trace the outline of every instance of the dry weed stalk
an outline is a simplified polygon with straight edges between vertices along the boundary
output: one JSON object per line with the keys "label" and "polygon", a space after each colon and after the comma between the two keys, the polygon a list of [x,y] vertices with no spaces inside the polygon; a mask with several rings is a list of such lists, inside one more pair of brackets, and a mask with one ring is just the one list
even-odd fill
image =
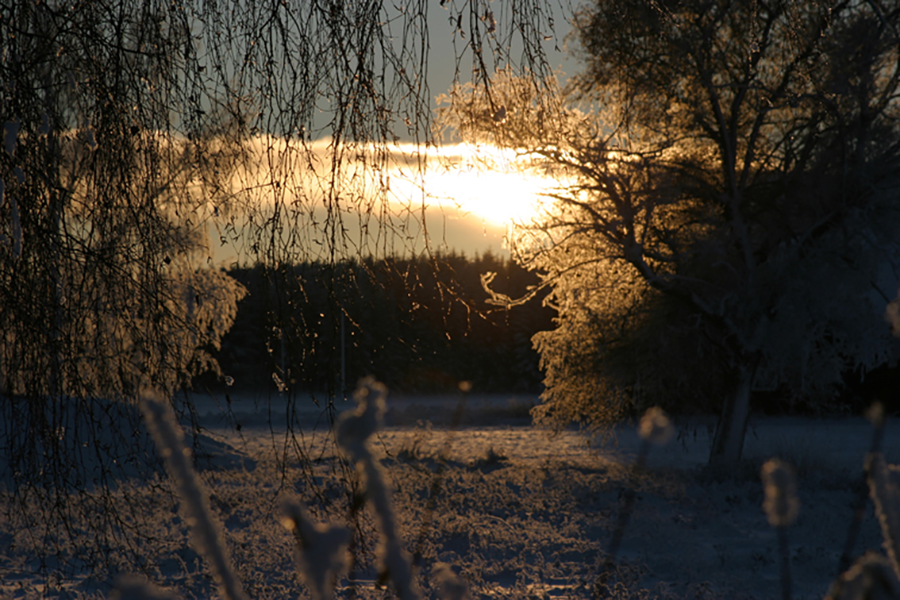
{"label": "dry weed stalk", "polygon": [[374,510],[380,536],[377,553],[383,574],[389,575],[401,600],[417,600],[420,595],[414,580],[411,562],[401,543],[397,523],[388,488],[384,480],[380,467],[368,448],[368,438],[380,428],[385,409],[386,387],[372,378],[366,378],[361,382],[354,395],[359,404],[355,411],[343,414],[336,426],[337,443],[351,458],[362,477],[368,500]]}
{"label": "dry weed stalk", "polygon": [[[832,585],[825,600],[884,600],[900,598],[900,513],[900,465],[887,465],[881,451],[885,421],[883,409],[880,404],[875,404],[866,414],[873,425],[873,436],[871,450],[866,458],[864,470],[868,484],[869,493],[873,500],[876,515],[881,526],[887,558],[876,552],[868,551],[841,574]],[[855,506],[854,520],[851,527],[847,545],[841,559],[842,566],[847,563],[862,519],[866,503],[864,499]]]}
{"label": "dry weed stalk", "polygon": [[799,509],[799,502],[797,495],[796,477],[793,470],[789,465],[778,459],[771,459],[764,464],[761,470],[761,477],[763,482],[765,498],[763,508],[771,526],[777,529],[779,549],[781,561],[782,600],[790,600],[791,594],[790,556],[788,544],[787,529],[796,519]]}
{"label": "dry weed stalk", "polygon": [[168,473],[176,483],[183,511],[191,528],[196,549],[205,559],[222,597],[228,600],[246,600],[241,584],[232,566],[227,550],[221,540],[221,529],[210,511],[208,496],[204,487],[192,465],[190,449],[185,445],[184,434],[167,402],[154,391],[144,391],[141,395],[141,406],[146,420],[155,442],[164,459]]}

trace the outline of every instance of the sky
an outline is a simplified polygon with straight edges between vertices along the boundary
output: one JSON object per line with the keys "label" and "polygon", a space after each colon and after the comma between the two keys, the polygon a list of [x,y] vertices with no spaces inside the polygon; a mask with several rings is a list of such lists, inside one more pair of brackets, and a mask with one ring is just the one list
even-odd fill
{"label": "sky", "polygon": [[[250,229],[244,228],[240,235],[229,235],[227,224],[237,222],[243,228],[245,206],[256,206],[254,222],[265,223],[277,210],[284,227],[283,239],[313,253],[302,260],[328,257],[329,240],[335,224],[345,233],[351,254],[411,254],[426,250],[463,253],[469,256],[483,254],[508,255],[504,240],[514,223],[528,223],[537,218],[547,201],[541,194],[555,188],[557,181],[538,175],[528,175],[526,161],[511,150],[457,143],[423,149],[409,142],[389,146],[386,159],[383,147],[358,147],[342,161],[341,177],[335,180],[334,191],[330,196],[331,140],[318,140],[307,147],[282,138],[258,136],[247,145],[249,157],[233,175],[231,192],[241,200],[237,205],[209,207],[201,220],[210,224],[209,234],[215,263],[227,267],[234,263],[252,262]],[[277,181],[279,207],[275,208],[272,181]],[[388,198],[388,211],[383,213],[380,198]],[[324,209],[330,197],[332,214]],[[360,233],[367,230],[368,239]],[[216,243],[224,237],[227,243]]]}
{"label": "sky", "polygon": [[[428,66],[428,81],[433,97],[448,91],[453,81],[456,68],[457,58],[453,43],[454,27],[449,20],[450,10],[432,9],[429,13],[430,48]],[[551,70],[558,71],[563,79],[577,71],[578,67],[577,60],[565,49],[566,39],[572,28],[570,23],[572,8],[568,6],[560,6],[560,2],[567,5],[569,0],[548,0],[553,11],[552,18],[553,25],[552,34],[546,29],[546,37],[554,36],[545,40],[542,46]],[[471,67],[471,54],[463,55],[460,64],[460,80],[466,80],[465,69]],[[494,14],[499,21],[505,17],[505,3],[495,0],[490,5],[495,7]],[[521,44],[513,44],[509,52],[511,58],[515,61],[519,60],[521,52]],[[502,30],[502,22],[497,28]]]}
{"label": "sky", "polygon": [[[388,150],[391,157],[380,172],[349,160],[348,169],[343,197],[351,197],[367,186],[389,185],[392,213],[410,216],[395,247],[401,252],[421,252],[427,244],[431,250],[457,251],[472,256],[489,252],[502,256],[509,255],[504,239],[515,222],[529,222],[542,202],[540,194],[553,186],[554,182],[521,175],[513,155],[501,153],[493,148],[451,144],[428,152],[424,172],[410,166],[417,148],[409,142],[402,142]],[[450,11],[440,8],[436,1],[429,9],[429,31],[430,41],[428,77],[432,108],[436,107],[435,97],[449,91],[458,68],[464,82],[463,72],[471,67],[471,54],[464,54],[458,62],[454,39],[455,26],[450,22]],[[556,5],[553,17],[554,37],[543,40],[549,67],[563,78],[577,70],[577,63],[565,49],[565,38],[571,29],[563,8]],[[267,178],[280,177],[284,185],[303,188],[301,196],[322,196],[322,190],[312,191],[313,182],[297,180],[296,170],[281,164],[275,166],[277,173],[244,174],[238,187],[258,187]],[[216,263],[225,265],[248,259],[245,250],[212,241],[213,258]],[[366,208],[350,203],[340,211],[343,224],[351,230],[350,237],[357,237]],[[328,173],[330,139],[313,141],[314,161],[318,162],[315,172]],[[288,142],[258,139],[259,164],[271,164],[271,154],[264,156],[266,147]],[[304,234],[310,247],[322,244],[324,234],[306,224]],[[307,206],[311,222],[324,223],[325,210]],[[211,240],[220,240],[224,219],[211,226]],[[505,18],[508,4],[492,3],[498,20]],[[514,61],[518,51],[514,45],[508,52]],[[428,205],[423,217],[422,204]],[[457,37],[456,46],[465,41]],[[346,188],[355,187],[356,191],[348,192]]]}
{"label": "sky", "polygon": [[[514,168],[493,172],[473,168],[463,160],[460,172],[455,174],[448,173],[429,191],[442,197],[444,201],[438,203],[443,213],[444,235],[440,241],[450,247],[471,254],[488,251],[502,255],[508,254],[503,241],[511,222],[506,217],[525,221],[533,216],[530,207],[535,204],[536,198],[532,191],[548,187],[549,183],[525,179],[516,173]],[[442,40],[442,36],[450,36],[453,28],[446,16],[447,12],[432,11],[432,50],[429,55],[429,87],[434,95],[445,93],[451,86],[456,66],[456,59],[449,43]],[[553,19],[555,37],[544,42],[549,67],[563,79],[577,71],[577,62],[565,48],[565,39],[572,29],[563,8],[555,4]],[[450,202],[446,201],[450,195],[457,195],[461,209],[456,211]],[[525,208],[516,208],[516,201],[523,196]],[[464,156],[469,149],[461,149],[460,154]],[[503,18],[498,10],[497,18]]]}

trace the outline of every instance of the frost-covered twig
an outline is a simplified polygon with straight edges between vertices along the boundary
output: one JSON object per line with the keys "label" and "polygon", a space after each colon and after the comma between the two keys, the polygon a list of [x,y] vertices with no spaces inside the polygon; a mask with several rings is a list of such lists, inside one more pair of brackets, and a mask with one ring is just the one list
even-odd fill
{"label": "frost-covered twig", "polygon": [[141,408],[158,449],[165,461],[167,470],[177,485],[182,508],[191,527],[194,541],[198,551],[205,557],[221,595],[228,600],[241,600],[245,598],[240,582],[233,569],[220,535],[220,529],[212,516],[206,492],[191,463],[191,454],[184,441],[184,434],[168,404],[155,391],[144,391],[141,395]]}
{"label": "frost-covered twig", "polygon": [[884,539],[884,547],[895,573],[900,578],[900,465],[888,465],[881,454],[877,453],[870,456],[869,461],[869,478],[870,490]]}
{"label": "frost-covered twig", "polygon": [[761,476],[764,487],[765,498],[763,507],[771,526],[777,528],[781,566],[782,600],[790,600],[791,594],[790,558],[788,545],[787,528],[796,518],[799,508],[799,502],[797,498],[795,477],[792,468],[781,460],[773,459],[766,462],[761,469]]}
{"label": "frost-covered twig", "polygon": [[381,536],[377,552],[382,570],[390,576],[401,600],[411,600],[420,598],[413,577],[411,563],[401,544],[395,515],[391,504],[390,493],[384,481],[380,468],[368,448],[367,440],[380,426],[385,410],[386,387],[370,377],[362,381],[354,394],[359,404],[355,411],[342,415],[336,427],[337,442],[343,450],[349,454],[362,476],[368,499],[374,510]]}
{"label": "frost-covered twig", "polygon": [[301,506],[294,503],[285,503],[283,523],[294,535],[297,543],[296,550],[297,567],[314,600],[328,600],[332,598],[336,581],[343,573],[347,566],[347,548],[350,538],[350,532],[346,527],[339,525],[330,526],[312,523]]}
{"label": "frost-covered twig", "polygon": [[[841,581],[841,576],[850,568],[853,557],[853,552],[865,515],[868,498],[868,459],[863,471],[861,484],[859,488],[859,493],[853,508],[853,516],[848,528],[847,539],[839,561],[837,581]],[[884,424],[885,418],[883,406],[877,402],[868,409],[866,415],[873,426],[872,439],[869,454],[871,456],[881,452],[881,447],[883,442]]]}
{"label": "frost-covered twig", "polygon": [[651,445],[665,445],[671,438],[674,430],[668,417],[660,407],[652,407],[646,411],[639,424],[638,432],[642,440],[638,455],[632,468],[632,485],[625,489],[623,494],[625,501],[621,510],[606,553],[606,559],[602,570],[598,578],[598,585],[605,585],[615,567],[618,550],[624,537],[624,533],[633,510],[636,495],[633,485],[644,469]]}
{"label": "frost-covered twig", "polygon": [[874,551],[869,551],[864,555],[849,569],[838,578],[832,586],[825,600],[895,600],[900,597],[900,581],[894,572],[890,563],[883,555]]}

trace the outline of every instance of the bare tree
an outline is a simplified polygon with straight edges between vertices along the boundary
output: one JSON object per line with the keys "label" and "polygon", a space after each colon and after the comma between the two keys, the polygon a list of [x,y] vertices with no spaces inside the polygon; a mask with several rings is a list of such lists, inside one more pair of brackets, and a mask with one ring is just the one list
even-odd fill
{"label": "bare tree", "polygon": [[[53,552],[84,534],[95,542],[72,545],[84,560],[109,559],[126,518],[136,525],[128,535],[140,530],[140,507],[113,505],[111,494],[84,495],[155,466],[140,444],[141,420],[134,404],[141,386],[154,386],[171,394],[198,372],[216,366],[210,356],[233,321],[244,288],[218,270],[206,268],[204,200],[192,191],[202,166],[191,157],[208,150],[203,140],[191,141],[176,129],[176,111],[186,100],[176,84],[188,60],[179,49],[190,43],[190,28],[184,20],[148,3],[47,3],[17,2],[0,5],[0,116],[4,146],[0,155],[0,441],[0,481],[14,496],[6,506],[18,511],[16,523],[31,523],[33,536]],[[94,521],[94,531],[85,531],[75,524],[74,515],[85,514],[93,503],[107,504]]]}
{"label": "bare tree", "polygon": [[731,462],[740,458],[753,390],[775,390],[796,401],[814,403],[833,396],[846,372],[872,369],[896,355],[881,315],[895,285],[893,270],[900,255],[894,234],[898,221],[898,108],[900,4],[877,2],[650,2],[636,1],[591,3],[575,20],[585,68],[570,89],[583,112],[562,105],[551,135],[523,135],[547,127],[548,116],[526,105],[509,113],[503,124],[478,117],[484,94],[457,90],[445,117],[464,132],[514,144],[567,175],[555,197],[558,207],[544,221],[522,229],[518,249],[522,261],[542,271],[560,313],[558,329],[536,338],[549,384],[542,409],[547,416],[609,419],[640,403],[663,400],[676,405],[720,406],[721,415],[709,460]]}

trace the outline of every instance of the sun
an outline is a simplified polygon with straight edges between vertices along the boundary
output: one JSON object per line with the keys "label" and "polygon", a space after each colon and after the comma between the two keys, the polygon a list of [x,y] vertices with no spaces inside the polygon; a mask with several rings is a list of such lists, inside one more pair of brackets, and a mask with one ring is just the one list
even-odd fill
{"label": "sun", "polygon": [[530,225],[539,222],[545,214],[550,204],[547,192],[558,186],[558,182],[548,177],[541,176],[529,168],[529,164],[513,151],[489,146],[472,146],[465,143],[442,148],[439,161],[429,161],[428,167],[422,175],[421,186],[429,207],[439,207],[444,211],[456,211],[460,219],[480,219],[487,225],[502,227]]}
{"label": "sun", "polygon": [[[425,188],[429,195],[441,201],[443,207],[456,207],[463,217],[471,216],[479,218],[494,226],[526,225],[539,221],[547,200],[542,194],[549,187],[548,183],[536,177],[522,173],[484,170],[475,170],[470,172],[463,172],[442,177],[433,186],[440,189]],[[427,183],[432,184],[430,178]]]}

